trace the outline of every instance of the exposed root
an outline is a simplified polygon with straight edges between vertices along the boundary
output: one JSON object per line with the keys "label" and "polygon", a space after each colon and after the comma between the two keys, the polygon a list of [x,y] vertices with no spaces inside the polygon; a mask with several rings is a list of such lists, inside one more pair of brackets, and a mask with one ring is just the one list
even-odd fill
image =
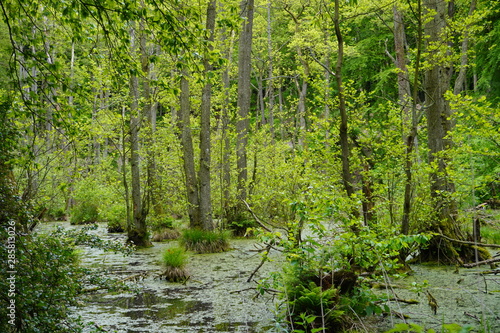
{"label": "exposed root", "polygon": [[157,275],[156,278],[163,279],[164,279],[170,282],[178,282],[185,283],[189,280],[190,276],[190,275],[185,268],[175,267],[167,267],[165,271],[164,272]]}

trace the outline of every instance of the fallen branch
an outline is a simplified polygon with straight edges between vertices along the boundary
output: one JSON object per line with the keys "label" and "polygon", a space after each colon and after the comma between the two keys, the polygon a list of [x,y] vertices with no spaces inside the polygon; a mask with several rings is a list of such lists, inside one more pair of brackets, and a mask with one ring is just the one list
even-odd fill
{"label": "fallen branch", "polygon": [[[248,203],[244,200],[242,200],[245,205],[246,205],[247,209],[251,214],[257,223],[258,224],[264,229],[269,232],[272,232],[272,230],[265,225],[256,215],[253,211]],[[276,228],[278,227],[272,226]]]}
{"label": "fallen branch", "polygon": [[394,298],[392,298],[387,301],[392,301],[404,303],[409,304],[417,304],[421,303],[419,301],[414,299],[410,299],[406,300],[407,299]]}
{"label": "fallen branch", "polygon": [[251,281],[253,277],[257,272],[263,265],[268,259],[267,260],[267,255],[268,255],[271,248],[271,245],[268,245],[265,251],[267,252],[263,257],[260,263],[251,274],[247,280],[247,282],[249,282]]}
{"label": "fallen branch", "polygon": [[469,268],[476,267],[480,265],[487,264],[495,263],[496,262],[500,262],[500,258],[492,258],[494,259],[490,259],[482,261],[474,262],[476,263],[463,264],[463,267]]}
{"label": "fallen branch", "polygon": [[436,235],[439,236],[449,241],[456,243],[469,245],[473,245],[483,247],[500,248],[500,245],[495,244],[491,244],[479,243],[470,241],[466,241],[454,239],[441,234]]}
{"label": "fallen branch", "polygon": [[487,275],[492,274],[497,275],[495,274],[500,274],[500,269],[497,268],[497,269],[490,270],[481,272],[478,274],[483,275]]}
{"label": "fallen branch", "polygon": [[138,280],[142,280],[148,276],[149,274],[149,272],[145,271],[140,273],[134,274],[132,275],[124,278],[120,280],[120,282],[131,281],[137,282]]}

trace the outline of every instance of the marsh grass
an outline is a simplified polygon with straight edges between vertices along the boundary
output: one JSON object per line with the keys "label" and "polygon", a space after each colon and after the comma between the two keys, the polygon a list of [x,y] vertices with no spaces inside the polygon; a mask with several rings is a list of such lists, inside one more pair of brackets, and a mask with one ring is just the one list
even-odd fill
{"label": "marsh grass", "polygon": [[163,263],[165,267],[165,271],[160,274],[160,278],[164,278],[168,281],[173,282],[183,282],[189,279],[190,275],[185,267],[187,263],[188,256],[185,251],[181,248],[170,248],[165,250],[163,254]]}
{"label": "marsh grass", "polygon": [[182,245],[188,250],[193,251],[197,253],[216,253],[228,251],[230,247],[228,239],[229,239],[229,232],[209,231],[197,229],[186,229],[183,233],[180,239]]}
{"label": "marsh grass", "polygon": [[496,244],[500,244],[500,229],[492,226],[485,226],[481,228],[481,236],[489,243]]}
{"label": "marsh grass", "polygon": [[156,242],[160,242],[165,240],[169,240],[176,239],[180,237],[180,233],[178,230],[170,228],[165,228],[153,232],[152,239],[152,241]]}

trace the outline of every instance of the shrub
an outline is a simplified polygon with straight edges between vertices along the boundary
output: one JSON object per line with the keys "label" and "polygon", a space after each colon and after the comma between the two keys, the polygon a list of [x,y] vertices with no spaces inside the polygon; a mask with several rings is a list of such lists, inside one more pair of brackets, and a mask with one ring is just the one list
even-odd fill
{"label": "shrub", "polygon": [[228,223],[228,228],[232,231],[234,236],[238,237],[242,237],[248,235],[248,229],[253,228],[255,228],[257,225],[253,220],[245,219],[238,221],[232,221]]}
{"label": "shrub", "polygon": [[[79,331],[68,317],[70,312],[69,307],[76,305],[77,298],[82,288],[81,280],[84,272],[78,265],[78,258],[70,239],[49,236],[28,236],[16,238],[16,256],[15,295],[15,326],[18,332],[62,332]],[[2,290],[9,290],[8,282],[5,277],[10,275],[6,271],[7,266],[3,265],[1,271],[2,278],[0,284]],[[3,300],[0,312],[1,318],[8,318],[5,312],[7,306]],[[6,322],[2,321],[0,325],[0,331],[7,332],[11,331]],[[0,247],[1,256],[6,258],[8,254],[4,253],[4,247]]]}
{"label": "shrub", "polygon": [[98,207],[96,204],[88,202],[84,202],[74,207],[71,211],[71,215],[70,222],[72,225],[85,224],[97,222],[99,218]]}
{"label": "shrub", "polygon": [[153,242],[160,242],[166,240],[170,240],[177,239],[181,236],[179,231],[175,229],[166,228],[161,230],[155,231],[153,232],[152,239]]}
{"label": "shrub", "polygon": [[198,229],[188,229],[183,232],[181,239],[181,243],[187,250],[191,250],[197,253],[215,253],[227,251],[229,248],[229,244],[228,239],[229,237],[227,232],[210,231]]}
{"label": "shrub", "polygon": [[127,221],[126,209],[123,204],[114,204],[107,208],[103,209],[100,214],[103,220],[107,221],[108,225],[108,232],[113,233],[119,233],[124,232]]}
{"label": "shrub", "polygon": [[166,229],[170,229],[173,228],[174,219],[172,217],[165,215],[159,215],[155,216],[148,216],[148,224],[154,232],[155,231]]}

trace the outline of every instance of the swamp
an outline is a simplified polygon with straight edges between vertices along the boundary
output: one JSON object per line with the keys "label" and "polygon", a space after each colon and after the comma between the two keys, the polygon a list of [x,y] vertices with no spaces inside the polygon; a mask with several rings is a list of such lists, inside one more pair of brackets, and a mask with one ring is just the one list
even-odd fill
{"label": "swamp", "polygon": [[399,332],[500,333],[500,43],[500,1],[481,0],[30,0],[0,0],[0,273],[0,333],[187,332],[249,332],[310,333]]}

